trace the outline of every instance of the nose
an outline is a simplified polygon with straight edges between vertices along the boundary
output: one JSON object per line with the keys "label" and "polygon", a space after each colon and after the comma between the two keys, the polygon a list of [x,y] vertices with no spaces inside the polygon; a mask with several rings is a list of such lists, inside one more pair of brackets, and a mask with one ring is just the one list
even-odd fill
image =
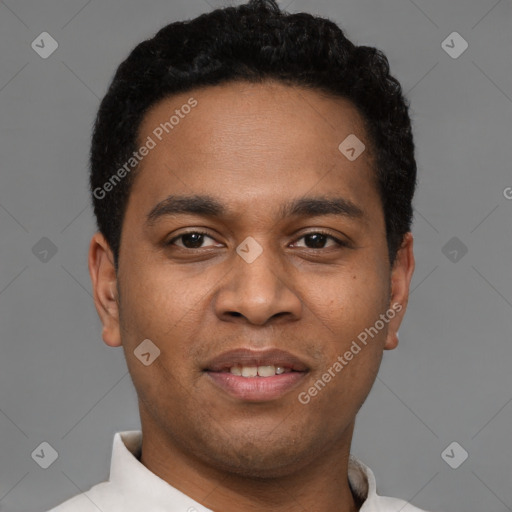
{"label": "nose", "polygon": [[223,281],[214,299],[214,306],[217,316],[224,321],[233,321],[261,325],[277,321],[293,321],[299,319],[302,313],[303,304],[294,288],[294,280],[298,270],[294,267],[284,262],[268,248],[264,248],[257,258],[252,261],[234,253],[232,268]]}

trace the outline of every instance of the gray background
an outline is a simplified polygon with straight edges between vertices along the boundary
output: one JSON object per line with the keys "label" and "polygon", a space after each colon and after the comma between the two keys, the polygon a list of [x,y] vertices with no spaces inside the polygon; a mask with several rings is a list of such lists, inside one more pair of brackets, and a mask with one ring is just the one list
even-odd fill
{"label": "gray background", "polygon": [[[417,263],[409,306],[396,351],[386,352],[379,377],[358,419],[352,452],[374,469],[380,494],[402,497],[422,508],[452,512],[503,512],[512,509],[512,343],[512,199],[512,138],[512,5],[510,0],[390,0],[385,2],[373,0],[287,0],[280,3],[291,11],[307,11],[335,19],[355,43],[381,47],[411,101],[419,170],[419,182],[413,230]],[[193,17],[224,3],[212,0],[148,1],[94,0],[6,0],[0,3],[0,318],[1,340],[0,375],[0,511],[42,511],[107,478],[113,433],[139,427],[136,399],[121,349],[108,348],[101,340],[101,327],[94,308],[87,266],[88,243],[95,228],[87,190],[87,164],[91,127],[98,106],[116,68],[134,46],[170,21]],[[30,455],[43,440],[53,445],[60,457],[47,469],[40,468]],[[30,47],[33,40],[45,30],[60,43],[56,52],[44,60]],[[458,469],[450,468],[440,454],[455,440],[470,454]],[[470,44],[467,50],[454,60],[440,44],[455,30]],[[56,246],[56,254],[41,252],[48,245],[45,236]],[[458,245],[444,246],[454,236]]]}

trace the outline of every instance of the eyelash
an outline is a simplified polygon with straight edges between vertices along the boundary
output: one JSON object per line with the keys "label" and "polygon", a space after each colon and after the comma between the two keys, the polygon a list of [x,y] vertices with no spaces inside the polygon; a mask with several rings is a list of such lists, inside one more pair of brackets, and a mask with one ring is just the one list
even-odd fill
{"label": "eyelash", "polygon": [[[322,230],[312,231],[304,234],[296,240],[299,240],[309,235],[319,234],[323,235],[332,240],[340,247],[347,247],[350,245],[348,243],[335,237],[329,233],[325,231]],[[172,246],[175,241],[187,235],[192,234],[196,234],[206,236],[210,238],[215,239],[209,233],[202,231],[195,230],[193,231],[185,232],[173,238],[164,244],[167,246]],[[191,249],[184,247],[179,247],[182,249],[189,250],[187,251],[201,250],[201,248]],[[305,247],[308,249],[316,251],[321,250],[326,248],[315,249]]]}

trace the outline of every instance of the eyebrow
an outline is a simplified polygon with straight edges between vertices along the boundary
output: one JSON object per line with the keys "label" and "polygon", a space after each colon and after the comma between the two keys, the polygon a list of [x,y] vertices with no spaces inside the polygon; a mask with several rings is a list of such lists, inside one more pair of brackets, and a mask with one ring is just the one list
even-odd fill
{"label": "eyebrow", "polygon": [[[235,213],[213,197],[206,195],[176,196],[171,195],[157,204],[149,213],[146,218],[145,224],[150,227],[163,217],[190,214],[213,218],[226,217]],[[302,217],[308,217],[334,215],[356,220],[362,220],[365,216],[364,210],[351,201],[342,197],[322,197],[304,197],[292,200],[282,205],[278,212],[281,218],[297,216]]]}

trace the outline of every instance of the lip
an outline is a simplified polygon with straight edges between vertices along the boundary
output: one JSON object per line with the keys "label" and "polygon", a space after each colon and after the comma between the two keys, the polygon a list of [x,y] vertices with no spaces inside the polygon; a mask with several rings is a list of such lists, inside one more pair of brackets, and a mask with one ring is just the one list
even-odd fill
{"label": "lip", "polygon": [[221,372],[227,370],[236,365],[249,366],[266,366],[270,365],[279,366],[290,369],[297,372],[304,372],[309,370],[306,364],[297,357],[286,351],[275,349],[260,351],[256,351],[242,348],[225,352],[214,358],[207,363],[205,370],[211,372]]}
{"label": "lip", "polygon": [[269,377],[247,377],[237,376],[227,372],[205,372],[214,384],[229,395],[242,401],[255,402],[264,402],[278,399],[299,385],[299,383],[305,376],[307,372],[291,372]]}
{"label": "lip", "polygon": [[[254,402],[264,402],[278,399],[299,385],[309,371],[307,365],[299,359],[288,352],[276,349],[261,351],[257,351],[245,349],[236,349],[224,353],[212,359],[204,370],[205,374],[216,387],[232,397],[243,401]],[[279,366],[292,370],[281,374],[269,377],[242,377],[230,373],[229,369],[237,364],[244,366],[266,366],[270,365]]]}

